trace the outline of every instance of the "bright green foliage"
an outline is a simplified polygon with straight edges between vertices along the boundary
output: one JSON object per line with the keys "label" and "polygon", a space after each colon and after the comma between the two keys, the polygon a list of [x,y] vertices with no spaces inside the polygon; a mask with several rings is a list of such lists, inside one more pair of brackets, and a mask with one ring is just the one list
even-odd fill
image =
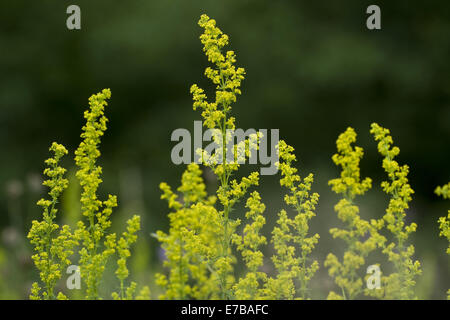
{"label": "bright green foliage", "polygon": [[166,290],[159,298],[163,299],[186,299],[190,298],[201,299],[207,299],[212,295],[214,290],[207,266],[202,259],[201,252],[203,247],[198,244],[217,243],[217,236],[220,226],[218,221],[214,224],[210,222],[204,223],[211,217],[215,217],[217,213],[213,206],[216,201],[215,197],[207,197],[203,180],[201,176],[202,172],[197,164],[191,163],[182,176],[181,186],[176,190],[180,193],[182,201],[177,200],[177,196],[166,183],[161,183],[160,187],[163,192],[162,199],[166,199],[172,212],[168,214],[170,221],[170,229],[168,235],[161,231],[157,231],[157,237],[165,251],[166,259],[163,265],[169,268],[169,275],[157,274],[157,283]]}
{"label": "bright green foliage", "polygon": [[340,177],[329,181],[333,191],[338,194],[342,194],[343,198],[336,204],[335,209],[339,218],[344,224],[344,229],[333,228],[329,231],[333,237],[341,239],[346,243],[346,250],[341,261],[334,254],[330,253],[327,257],[324,265],[329,268],[329,275],[334,278],[336,284],[340,289],[341,294],[331,291],[327,299],[355,299],[363,290],[364,280],[361,274],[361,269],[365,272],[364,268],[365,264],[365,258],[378,246],[382,247],[386,239],[377,232],[383,225],[383,220],[377,221],[372,219],[370,223],[359,216],[359,207],[354,204],[354,198],[358,195],[362,195],[371,188],[371,178],[366,178],[361,181],[359,163],[363,156],[363,149],[359,147],[353,147],[352,144],[356,142],[356,134],[353,128],[349,127],[345,132],[340,135],[337,140],[337,149],[338,153],[333,155],[332,159],[335,164],[342,167],[342,169]]}
{"label": "bright green foliage", "polygon": [[408,204],[412,199],[411,195],[415,192],[410,187],[407,176],[410,168],[406,165],[401,166],[394,159],[400,152],[399,147],[392,147],[393,140],[388,129],[381,127],[374,122],[371,127],[371,132],[378,143],[378,151],[384,157],[382,165],[389,178],[389,181],[383,181],[381,185],[384,192],[390,196],[390,200],[386,213],[383,217],[387,229],[392,233],[394,240],[386,245],[383,250],[395,267],[395,272],[386,277],[382,278],[382,286],[381,290],[370,290],[375,296],[387,299],[411,299],[415,298],[414,290],[415,282],[415,278],[421,273],[420,262],[413,260],[414,250],[414,245],[407,245],[407,241],[410,234],[416,230],[417,226],[414,222],[406,226],[405,219],[406,214],[405,210],[409,208]]}
{"label": "bright green foliage", "polygon": [[260,246],[266,244],[266,238],[260,234],[262,228],[266,223],[264,216],[262,215],[265,210],[265,205],[261,202],[261,198],[258,192],[254,191],[247,200],[245,207],[249,209],[246,213],[246,218],[252,220],[252,223],[245,225],[242,236],[238,234],[233,234],[232,242],[236,245],[238,251],[240,251],[246,266],[248,270],[246,274],[237,281],[233,288],[235,298],[239,300],[259,299],[261,296],[261,284],[266,282],[267,278],[266,274],[257,270],[263,265],[263,254],[259,249]]}
{"label": "bright green foliage", "polygon": [[191,88],[194,102],[193,107],[195,111],[199,107],[202,111],[202,116],[206,127],[214,129],[213,138],[218,146],[213,154],[209,155],[203,150],[196,150],[202,157],[202,163],[212,169],[221,183],[217,191],[217,197],[222,208],[213,219],[221,224],[220,248],[214,252],[208,251],[204,259],[213,272],[218,277],[221,298],[232,298],[231,290],[235,279],[231,274],[233,270],[232,264],[235,260],[230,247],[232,235],[241,221],[231,219],[229,215],[233,207],[246,193],[248,188],[258,184],[259,176],[257,172],[253,172],[248,178],[244,177],[239,183],[236,179],[231,180],[232,174],[237,171],[242,160],[250,156],[251,150],[257,148],[257,134],[250,138],[237,144],[233,149],[234,161],[227,162],[227,145],[232,137],[232,132],[235,128],[234,123],[234,118],[230,116],[231,104],[236,102],[236,97],[241,93],[239,89],[245,73],[244,68],[235,68],[236,57],[233,51],[221,52],[228,43],[228,36],[217,27],[215,20],[211,19],[207,15],[202,15],[198,23],[205,31],[200,37],[206,57],[214,66],[206,68],[205,74],[216,86],[215,98],[214,102],[208,102],[204,90],[194,84]]}
{"label": "bright green foliage", "polygon": [[[449,245],[446,252],[450,255],[450,211],[449,209],[447,217],[440,217],[439,220],[439,225],[441,232],[440,231],[440,236],[446,237],[449,242]],[[441,187],[440,186],[436,188],[435,193],[440,196],[441,196],[445,199],[450,199],[450,181],[449,183]],[[447,292],[447,299],[450,300],[450,288]]]}
{"label": "bright green foliage", "polygon": [[49,149],[54,153],[54,157],[50,158],[45,161],[48,167],[44,170],[44,174],[49,178],[42,183],[50,189],[49,194],[50,200],[43,199],[39,200],[37,204],[43,208],[43,220],[39,221],[33,220],[28,236],[36,254],[31,257],[40,273],[40,279],[42,283],[42,288],[37,282],[33,283],[30,299],[54,299],[57,297],[61,299],[65,297],[60,291],[57,295],[54,291],[55,286],[65,270],[65,267],[70,264],[69,258],[73,253],[73,246],[77,244],[71,233],[69,226],[65,225],[61,227],[57,224],[54,221],[58,212],[57,205],[58,201],[63,191],[68,187],[68,180],[64,178],[66,170],[59,166],[60,159],[69,152],[63,146],[54,142]]}
{"label": "bright green foliage", "polygon": [[277,224],[272,233],[272,240],[276,254],[272,257],[277,273],[277,277],[268,279],[264,292],[266,297],[270,299],[292,299],[296,297],[296,290],[295,283],[298,282],[298,290],[299,294],[298,298],[305,299],[309,297],[309,290],[308,286],[311,279],[320,266],[316,260],[309,263],[309,256],[317,243],[319,238],[319,234],[309,235],[309,222],[315,215],[314,211],[318,201],[319,195],[316,193],[310,194],[311,187],[314,175],[310,174],[302,180],[297,173],[297,169],[290,164],[297,159],[293,153],[294,149],[281,140],[277,147],[278,154],[280,159],[278,166],[282,176],[280,180],[280,185],[286,187],[290,193],[285,195],[284,202],[295,210],[296,214],[293,218],[289,217],[287,212],[283,210],[278,214],[279,218]]}

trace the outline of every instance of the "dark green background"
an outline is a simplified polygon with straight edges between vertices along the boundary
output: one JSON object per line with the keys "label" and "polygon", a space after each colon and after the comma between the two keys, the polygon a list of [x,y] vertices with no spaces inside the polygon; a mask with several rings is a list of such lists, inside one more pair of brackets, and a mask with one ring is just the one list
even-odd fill
{"label": "dark green background", "polygon": [[[246,69],[247,75],[242,87],[243,93],[233,110],[240,128],[278,128],[282,138],[295,147],[301,175],[312,172],[316,175],[315,189],[322,196],[312,228],[322,236],[314,257],[321,263],[321,269],[314,281],[315,298],[324,298],[333,285],[322,263],[328,251],[339,252],[341,243],[332,240],[328,233],[329,227],[339,225],[332,207],[339,199],[329,189],[326,182],[340,173],[331,160],[338,134],[351,125],[358,133],[358,144],[364,148],[366,154],[362,162],[362,175],[374,178],[374,188],[366,197],[359,200],[363,217],[382,217],[388,200],[378,187],[384,176],[375,143],[369,133],[370,123],[375,122],[391,129],[395,143],[402,149],[398,161],[411,166],[410,181],[416,193],[407,217],[418,223],[419,228],[413,239],[424,270],[418,292],[421,298],[442,298],[450,285],[448,258],[445,254],[446,240],[438,237],[437,220],[450,205],[433,194],[434,188],[449,181],[450,177],[450,5],[449,1],[288,1],[240,0],[218,1],[205,0],[97,1],[1,1],[0,6],[0,242],[0,292],[3,297],[26,297],[31,281],[37,277],[29,258],[30,249],[24,236],[32,220],[41,214],[35,203],[45,193],[39,186],[41,174],[51,141],[62,143],[73,153],[78,144],[88,97],[106,87],[112,89],[112,99],[107,111],[111,123],[101,145],[104,182],[100,192],[117,194],[121,205],[115,217],[116,226],[132,213],[143,215],[144,226],[133,269],[142,283],[153,282],[152,273],[160,268],[156,241],[149,234],[160,228],[167,229],[166,205],[159,197],[158,183],[165,181],[176,187],[184,167],[173,165],[170,160],[170,133],[177,128],[193,129],[193,121],[201,119],[199,113],[193,111],[189,87],[194,83],[211,88],[203,75],[207,62],[198,38],[202,31],[196,23],[203,12],[216,19],[220,28],[231,37],[230,48],[237,53],[238,65]],[[282,204],[282,193],[276,177],[263,177],[261,190],[268,209],[269,230]],[[365,26],[368,4],[379,4],[382,11],[382,31],[369,31]],[[82,15],[82,30],[72,32],[66,28],[66,7],[71,4],[79,4]],[[77,219],[77,190],[74,184],[62,200],[67,219]],[[209,189],[213,190],[215,182],[207,177]],[[67,161],[64,165],[73,169],[73,162]]]}

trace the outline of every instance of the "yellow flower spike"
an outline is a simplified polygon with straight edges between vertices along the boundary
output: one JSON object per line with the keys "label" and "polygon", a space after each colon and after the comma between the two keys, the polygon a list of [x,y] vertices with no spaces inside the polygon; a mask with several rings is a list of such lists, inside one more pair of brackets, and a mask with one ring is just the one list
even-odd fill
{"label": "yellow flower spike", "polygon": [[209,252],[213,249],[211,244],[218,244],[218,238],[221,233],[218,213],[213,206],[216,201],[216,197],[207,197],[206,188],[202,176],[202,172],[197,164],[191,163],[182,175],[181,184],[177,189],[180,195],[174,193],[166,183],[161,183],[160,187],[163,193],[162,198],[167,200],[169,207],[173,211],[169,213],[170,227],[168,234],[158,230],[155,236],[161,244],[165,254],[164,266],[169,268],[169,275],[157,274],[156,279],[157,284],[162,287],[163,293],[159,298],[164,299],[207,299],[212,297],[217,287],[210,285],[215,282],[214,275],[209,274],[208,267],[204,262],[202,257],[218,254]]}
{"label": "yellow flower spike", "polygon": [[236,233],[232,235],[232,241],[236,246],[237,250],[240,251],[248,270],[244,276],[239,279],[233,287],[234,295],[236,299],[246,300],[251,299],[259,299],[262,295],[262,291],[260,287],[260,282],[266,283],[266,274],[257,270],[263,265],[263,253],[258,249],[261,245],[266,244],[266,238],[260,234],[262,228],[265,224],[265,217],[262,215],[265,210],[265,205],[261,202],[261,198],[258,192],[254,191],[247,200],[246,207],[248,210],[246,213],[246,218],[251,219],[252,223],[248,224],[244,227],[242,236]]}
{"label": "yellow flower spike", "polygon": [[135,233],[139,230],[139,217],[135,216],[129,220],[127,230],[117,242],[115,233],[107,233],[111,225],[110,217],[117,204],[117,197],[109,194],[107,200],[101,201],[96,194],[101,181],[102,168],[95,163],[100,155],[99,146],[103,135],[107,128],[108,120],[105,115],[105,109],[108,100],[111,96],[111,90],[105,89],[99,93],[92,95],[89,99],[89,109],[85,111],[84,116],[86,123],[83,127],[81,136],[82,140],[78,148],[75,152],[75,162],[79,169],[76,174],[82,188],[81,199],[81,212],[87,221],[78,221],[74,235],[76,240],[80,242],[81,246],[78,252],[80,257],[79,261],[81,277],[86,287],[85,298],[90,299],[99,299],[98,287],[102,279],[106,264],[111,256],[117,251],[119,256],[117,261],[118,267],[116,274],[120,282],[121,293],[113,296],[123,299],[130,296],[132,285],[124,289],[124,281],[128,276],[128,271],[126,267],[126,260],[130,255],[129,247],[137,240]]}
{"label": "yellow flower spike", "polygon": [[357,195],[362,195],[371,188],[371,178],[366,178],[361,181],[359,164],[364,154],[363,149],[353,145],[356,141],[357,135],[353,128],[349,127],[344,133],[340,134],[336,142],[338,152],[332,156],[333,163],[342,168],[340,177],[329,181],[329,184],[334,192],[338,194],[342,194],[343,198],[335,205],[334,209],[337,213],[338,217],[344,224],[344,229],[334,228],[330,229],[330,233],[333,237],[342,239],[347,246],[341,261],[331,252],[327,257],[325,261],[325,265],[328,269],[329,274],[334,280],[339,289],[339,293],[332,291],[328,294],[328,299],[356,299],[363,291],[363,276],[365,264],[365,260],[369,254],[379,246],[383,246],[385,239],[378,232],[381,227],[379,222],[375,220],[370,223],[359,216],[359,208],[353,201]]}
{"label": "yellow flower spike", "polygon": [[[82,130],[81,138],[83,139],[75,153],[75,161],[79,169],[76,174],[79,180],[82,189],[81,200],[81,206],[82,214],[87,219],[88,227],[86,228],[83,222],[78,223],[78,228],[75,232],[77,239],[82,245],[79,251],[80,257],[80,265],[81,277],[86,285],[86,299],[99,299],[98,286],[103,273],[104,267],[109,257],[114,251],[115,244],[112,236],[107,234],[107,230],[111,224],[108,218],[112,212],[112,208],[117,206],[117,202],[116,197],[110,195],[106,201],[99,200],[97,196],[97,191],[99,186],[102,181],[100,176],[102,172],[102,168],[96,164],[96,160],[100,156],[99,145],[106,129],[106,124],[108,121],[104,113],[107,101],[111,96],[111,92],[108,88],[99,93],[92,95],[89,99],[89,110],[85,111],[84,116],[86,123]],[[99,252],[99,248],[103,238],[104,240],[105,250]]]}
{"label": "yellow flower spike", "polygon": [[34,283],[31,290],[30,299],[55,299],[61,295],[61,292],[55,294],[55,287],[57,283],[61,278],[61,273],[65,271],[65,268],[71,261],[67,258],[73,254],[73,248],[77,243],[74,239],[68,226],[59,227],[54,221],[58,212],[57,204],[62,193],[68,186],[68,180],[64,178],[66,170],[59,166],[60,159],[69,152],[63,146],[54,142],[49,149],[55,156],[45,161],[48,166],[43,173],[49,178],[42,183],[51,189],[48,193],[51,200],[41,199],[37,203],[43,210],[43,221],[38,221],[34,220],[27,236],[33,246],[36,253],[32,257],[36,267],[39,271],[40,279],[42,283],[42,289],[38,283]]}
{"label": "yellow flower spike", "polygon": [[200,38],[206,56],[212,66],[206,68],[205,73],[206,77],[210,79],[216,88],[214,101],[208,102],[203,89],[199,88],[196,84],[192,85],[190,91],[193,97],[193,109],[201,109],[204,124],[207,128],[216,130],[213,136],[215,143],[219,146],[213,154],[209,155],[205,152],[196,150],[196,154],[201,154],[204,166],[209,166],[217,177],[220,183],[217,193],[217,198],[222,207],[216,219],[221,223],[223,230],[223,237],[220,243],[221,249],[217,252],[218,256],[208,255],[205,259],[210,268],[219,268],[213,271],[218,277],[221,298],[231,298],[232,279],[229,272],[233,269],[231,265],[235,260],[230,248],[232,235],[239,222],[230,218],[230,213],[234,206],[246,193],[249,187],[258,184],[258,177],[253,174],[247,178],[243,178],[239,184],[236,180],[230,181],[231,174],[238,170],[241,162],[250,156],[250,151],[245,146],[255,148],[254,138],[248,139],[235,147],[233,151],[234,161],[227,159],[228,130],[235,128],[234,118],[230,116],[232,104],[236,102],[237,96],[241,94],[240,86],[245,74],[245,69],[235,66],[236,56],[232,50],[224,51],[224,47],[228,45],[229,37],[218,28],[214,19],[210,19],[207,15],[202,15],[198,23],[204,30]]}
{"label": "yellow flower spike", "polygon": [[127,259],[131,256],[130,249],[132,244],[133,244],[137,241],[137,237],[136,233],[140,230],[140,216],[135,215],[127,221],[127,230],[122,235],[115,246],[119,257],[117,261],[117,268],[115,273],[120,282],[120,293],[113,292],[112,295],[113,299],[118,300],[129,300],[133,298],[136,288],[136,284],[133,282],[131,282],[129,287],[125,287],[124,280],[129,277],[129,272],[126,263]]}
{"label": "yellow flower spike", "polygon": [[395,272],[383,278],[383,290],[376,295],[388,299],[411,299],[416,298],[414,291],[415,282],[415,278],[421,274],[420,261],[413,260],[414,250],[414,245],[407,245],[407,241],[410,234],[416,230],[416,224],[406,225],[405,223],[406,211],[409,207],[409,203],[412,199],[411,195],[414,193],[408,182],[409,167],[406,165],[401,166],[394,159],[400,152],[399,147],[392,147],[393,141],[389,130],[373,123],[370,130],[378,144],[378,151],[384,157],[383,162],[383,167],[389,178],[389,181],[383,181],[382,186],[383,190],[391,197],[389,203],[386,213],[383,218],[386,223],[386,227],[392,234],[395,239],[395,241],[384,247],[383,251],[394,266]]}
{"label": "yellow flower spike", "polygon": [[[447,216],[440,217],[438,221],[439,223],[440,232],[440,236],[447,238],[449,244],[446,251],[450,256],[450,211],[449,209]],[[450,181],[449,183],[443,186],[439,186],[435,189],[435,193],[439,196],[441,196],[445,199],[450,199]],[[450,288],[447,292],[447,299],[450,300]]]}
{"label": "yellow flower spike", "polygon": [[310,174],[302,180],[297,173],[297,169],[291,163],[297,160],[293,153],[294,148],[286,144],[282,139],[277,146],[277,150],[279,157],[279,162],[277,165],[281,174],[280,185],[285,187],[291,192],[285,195],[285,203],[290,206],[297,212],[295,218],[290,218],[285,210],[281,210],[278,216],[277,224],[272,233],[272,240],[276,254],[271,258],[277,271],[277,276],[267,280],[263,292],[264,298],[275,299],[295,299],[296,283],[298,283],[298,291],[300,295],[298,298],[305,299],[309,298],[309,282],[320,266],[317,261],[307,262],[310,260],[309,256],[318,242],[319,236],[318,234],[309,235],[309,220],[315,216],[315,208],[318,202],[319,195],[316,193],[310,194],[311,186],[313,182],[313,175]]}

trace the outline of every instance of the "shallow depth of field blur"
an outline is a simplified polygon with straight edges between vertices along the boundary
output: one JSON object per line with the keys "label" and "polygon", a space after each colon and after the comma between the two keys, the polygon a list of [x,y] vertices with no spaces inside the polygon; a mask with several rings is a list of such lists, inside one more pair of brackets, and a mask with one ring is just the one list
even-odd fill
{"label": "shallow depth of field blur", "polygon": [[[320,195],[317,217],[312,220],[312,230],[322,236],[313,255],[322,265],[312,282],[314,298],[323,299],[335,286],[322,263],[329,252],[340,253],[342,242],[332,240],[328,229],[340,225],[333,208],[338,199],[326,183],[340,173],[331,160],[337,136],[351,125],[358,133],[358,145],[365,149],[360,173],[373,179],[373,187],[368,194],[357,199],[363,218],[382,217],[389,200],[378,185],[385,177],[376,145],[369,133],[370,123],[375,122],[390,129],[395,143],[401,150],[398,162],[410,165],[410,183],[415,192],[408,215],[419,226],[411,241],[416,245],[416,256],[422,263],[423,273],[417,283],[417,295],[423,299],[443,299],[450,284],[449,259],[445,252],[448,242],[439,235],[437,218],[447,214],[450,203],[439,198],[433,193],[436,186],[450,181],[450,7],[449,1],[378,1],[382,11],[382,31],[368,31],[365,25],[367,1],[158,0],[148,1],[77,1],[82,13],[82,30],[70,32],[66,27],[68,1],[1,1],[0,14],[0,298],[23,299],[28,297],[31,284],[38,276],[31,259],[31,248],[26,237],[32,221],[42,214],[36,203],[47,190],[41,186],[44,160],[49,157],[48,147],[54,141],[64,144],[72,154],[63,163],[73,181],[62,200],[62,219],[69,225],[78,219],[80,205],[72,153],[78,145],[88,97],[104,88],[111,88],[112,96],[107,112],[109,127],[102,141],[100,162],[104,173],[100,192],[118,194],[119,206],[113,214],[113,224],[121,231],[125,220],[134,214],[141,214],[143,227],[130,262],[131,279],[151,286],[153,299],[158,296],[158,288],[154,286],[154,273],[161,270],[163,255],[151,233],[159,229],[167,230],[167,204],[160,198],[159,183],[164,181],[177,188],[184,166],[172,165],[170,134],[176,128],[193,129],[193,120],[200,120],[199,112],[193,112],[189,86],[194,83],[212,88],[203,75],[207,62],[198,38],[202,31],[196,23],[202,12],[217,20],[219,27],[230,36],[230,48],[237,53],[237,65],[246,68],[247,75],[242,86],[243,93],[232,110],[239,128],[278,128],[282,139],[295,147],[301,176],[313,171],[316,178],[313,187]],[[270,232],[282,203],[284,192],[279,186],[278,176],[263,176],[260,188],[268,222],[265,232]],[[101,285],[106,292],[113,284],[113,266]],[[211,193],[215,190],[216,182],[207,171],[204,177]],[[382,263],[381,270],[389,273],[389,265]],[[272,265],[267,257],[266,271],[271,272]],[[253,168],[244,165],[244,173]],[[265,249],[270,258],[271,246]]]}

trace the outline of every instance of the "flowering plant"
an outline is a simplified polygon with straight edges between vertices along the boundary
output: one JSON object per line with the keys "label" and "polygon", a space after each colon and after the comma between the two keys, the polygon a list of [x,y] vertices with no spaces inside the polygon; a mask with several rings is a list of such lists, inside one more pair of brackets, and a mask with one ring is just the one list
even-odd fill
{"label": "flowering plant", "polygon": [[[232,107],[241,93],[241,84],[245,76],[245,69],[236,66],[236,53],[225,50],[230,38],[218,28],[214,19],[202,14],[198,24],[204,31],[200,38],[204,52],[211,66],[206,68],[205,75],[215,86],[215,98],[209,101],[204,90],[194,83],[190,89],[193,99],[193,110],[200,110],[204,125],[209,129],[216,147],[213,151],[202,149],[195,150],[200,163],[189,163],[182,175],[180,185],[174,190],[165,182],[160,184],[161,196],[168,204],[169,230],[154,233],[165,253],[164,270],[156,274],[156,283],[161,289],[160,299],[309,299],[313,297],[311,283],[321,264],[313,255],[321,236],[311,230],[310,224],[315,215],[320,195],[311,191],[315,176],[311,173],[302,178],[294,164],[296,160],[293,147],[281,139],[276,146],[278,161],[275,166],[280,174],[279,182],[284,191],[284,208],[279,211],[277,220],[270,234],[263,233],[268,213],[261,195],[256,189],[262,180],[257,171],[240,177],[241,164],[260,148],[262,135],[256,132],[230,148],[236,121],[232,114]],[[83,298],[100,299],[103,295],[98,291],[108,262],[115,258],[116,265],[117,289],[109,295],[114,299],[150,299],[150,289],[145,285],[137,295],[137,284],[129,280],[128,260],[140,230],[140,216],[135,215],[126,222],[126,229],[120,237],[111,231],[111,216],[119,201],[114,194],[101,201],[98,196],[102,169],[96,162],[100,156],[99,145],[108,125],[105,110],[112,91],[105,89],[89,98],[89,108],[84,115],[86,122],[82,129],[81,142],[75,153],[76,174],[81,188],[81,214],[75,226],[59,225],[59,199],[69,183],[60,161],[68,152],[65,147],[55,142],[50,147],[53,156],[46,161],[44,173],[48,178],[43,184],[49,188],[48,198],[37,201],[43,211],[42,219],[33,221],[28,236],[35,252],[32,258],[39,273],[39,281],[32,284],[30,299],[66,299],[71,296],[59,286],[65,269],[77,260],[83,285]],[[382,166],[388,177],[380,186],[390,199],[384,215],[366,221],[360,213],[360,198],[372,188],[372,179],[361,178],[360,165],[364,152],[361,147],[355,146],[357,134],[351,126],[336,140],[337,152],[331,160],[341,168],[340,176],[329,181],[330,189],[341,197],[334,207],[340,226],[330,229],[331,236],[343,244],[343,254],[329,253],[323,263],[338,289],[328,292],[328,299],[357,299],[363,297],[386,299],[415,299],[415,282],[422,271],[420,262],[413,257],[415,249],[409,237],[418,228],[415,223],[406,224],[407,209],[414,193],[408,181],[409,167],[395,161],[401,149],[395,146],[389,130],[373,123],[370,131],[378,143],[378,151],[383,157]],[[375,290],[364,286],[366,262],[378,251],[393,265],[393,272],[380,278],[380,286]],[[209,194],[202,176],[205,169],[211,171],[217,179],[217,188]],[[450,241],[450,210],[449,215],[439,219],[441,235]],[[446,199],[450,198],[450,184],[437,188],[435,192]],[[243,202],[243,216],[238,218],[239,202]],[[272,245],[272,256],[268,259],[265,248]],[[273,268],[267,272],[267,265]]]}

